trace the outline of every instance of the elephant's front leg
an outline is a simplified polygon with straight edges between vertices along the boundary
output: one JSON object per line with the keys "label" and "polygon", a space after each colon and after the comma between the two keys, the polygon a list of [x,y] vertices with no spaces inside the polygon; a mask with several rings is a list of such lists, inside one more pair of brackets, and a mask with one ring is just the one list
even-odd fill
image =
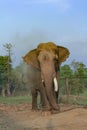
{"label": "elephant's front leg", "polygon": [[37,90],[33,90],[32,93],[32,110],[36,111],[37,109],[38,111],[37,102],[37,94],[38,94]]}
{"label": "elephant's front leg", "polygon": [[54,96],[57,104],[58,104],[58,91],[56,92],[54,92]]}
{"label": "elephant's front leg", "polygon": [[41,100],[42,110],[51,110],[51,107],[48,100],[46,93],[45,87],[42,85],[41,84],[40,92],[40,96]]}
{"label": "elephant's front leg", "polygon": [[59,86],[60,76],[60,72],[58,67],[57,73],[57,77],[58,87],[58,91],[56,92],[55,93],[55,97],[57,105],[59,102],[59,89],[60,84]]}

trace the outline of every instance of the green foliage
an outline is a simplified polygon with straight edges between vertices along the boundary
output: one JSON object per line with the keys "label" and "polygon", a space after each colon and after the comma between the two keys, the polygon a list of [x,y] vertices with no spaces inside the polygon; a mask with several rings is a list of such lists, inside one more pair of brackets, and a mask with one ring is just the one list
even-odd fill
{"label": "green foliage", "polygon": [[7,55],[5,56],[0,56],[0,83],[2,90],[2,94],[4,97],[5,93],[5,88],[6,88],[8,96],[9,95],[10,95],[11,80],[11,72],[12,68],[11,61],[11,51],[12,45],[9,43],[5,43],[7,44],[3,45],[7,52]]}
{"label": "green foliage", "polygon": [[27,67],[25,63],[23,62],[22,62],[18,65],[20,66],[15,67],[17,68],[12,69],[12,78],[11,83],[14,87],[15,91],[18,96],[18,94],[21,95],[23,93],[27,93],[25,94],[29,93],[29,84],[27,83],[28,81],[26,74],[27,76],[27,68],[26,70]]}
{"label": "green foliage", "polygon": [[70,94],[79,95],[81,92],[82,94],[84,89],[81,83],[79,78],[73,78],[72,80],[71,78],[69,84]]}
{"label": "green foliage", "polygon": [[0,83],[1,85],[3,81],[6,82],[8,73],[8,56],[0,56]]}
{"label": "green foliage", "polygon": [[66,90],[65,81],[67,77],[69,80],[69,86],[68,90],[69,88],[69,93],[72,94],[80,95],[78,94],[83,93],[85,85],[86,83],[87,85],[87,79],[86,81],[87,78],[83,78],[86,77],[87,77],[87,68],[85,68],[85,66],[82,62],[78,62],[74,60],[73,60],[71,64],[69,65],[67,65],[61,66],[60,73],[61,75],[60,76],[61,80],[60,85],[61,85],[62,93],[65,94]]}
{"label": "green foliage", "polygon": [[61,66],[60,70],[60,74],[61,78],[71,77],[73,74],[73,72],[69,65],[63,65],[65,66]]}
{"label": "green foliage", "polygon": [[78,62],[74,60],[73,60],[70,66],[71,66],[74,74],[74,76],[80,76],[80,77],[85,75],[85,66],[82,62]]}
{"label": "green foliage", "polygon": [[72,77],[73,73],[73,72],[69,65],[63,65],[65,66],[61,66],[60,71],[60,87],[61,85],[60,90],[60,94],[62,91],[62,94],[65,94],[66,93],[66,89],[65,82],[66,78],[68,78]]}
{"label": "green foliage", "polygon": [[0,56],[0,73],[5,73],[3,72],[7,71],[8,58],[8,56]]}

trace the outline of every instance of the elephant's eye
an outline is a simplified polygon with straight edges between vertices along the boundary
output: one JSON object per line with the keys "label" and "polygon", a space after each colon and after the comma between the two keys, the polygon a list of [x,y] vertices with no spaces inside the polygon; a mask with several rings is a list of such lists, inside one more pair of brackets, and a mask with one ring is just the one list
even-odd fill
{"label": "elephant's eye", "polygon": [[58,60],[58,55],[55,56],[56,60]]}
{"label": "elephant's eye", "polygon": [[58,61],[56,60],[58,60],[58,56],[56,55],[55,54],[54,60]]}

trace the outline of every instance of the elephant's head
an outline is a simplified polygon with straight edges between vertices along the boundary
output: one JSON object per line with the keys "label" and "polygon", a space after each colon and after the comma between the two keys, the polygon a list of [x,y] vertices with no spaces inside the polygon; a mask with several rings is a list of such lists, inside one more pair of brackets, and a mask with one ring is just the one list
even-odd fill
{"label": "elephant's head", "polygon": [[53,82],[55,87],[54,88],[56,92],[58,89],[57,81],[56,79],[57,71],[61,63],[65,61],[68,58],[69,54],[69,50],[67,48],[60,46],[55,45],[53,42],[49,42],[47,43],[40,43],[37,47],[37,48],[29,52],[23,57],[24,61],[28,63],[28,64],[33,66],[34,67],[35,67],[41,71],[41,78],[43,83],[44,81],[47,96],[51,105],[56,109],[57,107],[55,99],[53,95],[52,88],[53,90]]}

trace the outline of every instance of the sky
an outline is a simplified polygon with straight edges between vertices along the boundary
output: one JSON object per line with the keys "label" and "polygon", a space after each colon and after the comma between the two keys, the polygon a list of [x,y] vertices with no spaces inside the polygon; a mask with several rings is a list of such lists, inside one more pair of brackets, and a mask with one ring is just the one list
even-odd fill
{"label": "sky", "polygon": [[7,43],[11,43],[13,45],[12,50],[12,55],[13,65],[14,67],[18,65],[19,65],[22,60],[22,57],[29,51],[37,47],[38,44],[42,42],[49,42],[49,41],[53,42],[58,45],[63,46],[68,48],[70,52],[70,56],[69,57],[65,62],[64,64],[70,64],[74,59],[79,62],[83,62],[87,67],[87,62],[86,58],[87,54],[87,0],[0,0],[0,55],[6,55],[6,52],[3,46],[3,45]]}

